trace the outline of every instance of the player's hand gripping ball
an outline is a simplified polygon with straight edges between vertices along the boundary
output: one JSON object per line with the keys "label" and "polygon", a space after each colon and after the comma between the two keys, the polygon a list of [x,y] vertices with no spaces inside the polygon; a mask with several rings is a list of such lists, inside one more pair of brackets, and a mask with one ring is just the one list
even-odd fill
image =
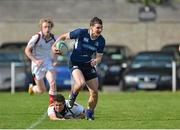
{"label": "player's hand gripping ball", "polygon": [[68,47],[65,42],[66,41],[61,41],[63,40],[56,42],[56,44],[55,45],[57,50],[59,50],[61,55],[66,55],[68,51]]}

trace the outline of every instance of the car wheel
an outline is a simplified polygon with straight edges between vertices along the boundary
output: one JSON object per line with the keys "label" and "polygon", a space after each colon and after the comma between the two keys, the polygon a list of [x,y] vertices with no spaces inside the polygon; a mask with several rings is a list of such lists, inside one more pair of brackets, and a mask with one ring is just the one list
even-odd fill
{"label": "car wheel", "polygon": [[119,82],[119,85],[120,91],[125,91],[123,92],[128,91],[132,91],[130,92],[136,91],[136,88],[134,87],[130,87],[126,86],[125,82],[123,81],[125,80],[123,80]]}
{"label": "car wheel", "polygon": [[126,91],[126,88],[125,83],[122,79],[119,83],[120,92],[121,91]]}

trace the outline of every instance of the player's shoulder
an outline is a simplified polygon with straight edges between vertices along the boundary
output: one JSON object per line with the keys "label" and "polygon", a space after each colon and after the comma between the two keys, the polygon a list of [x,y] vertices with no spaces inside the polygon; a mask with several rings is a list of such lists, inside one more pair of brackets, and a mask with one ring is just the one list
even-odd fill
{"label": "player's shoulder", "polygon": [[78,28],[82,31],[80,32],[84,32],[88,33],[88,29],[84,28]]}
{"label": "player's shoulder", "polygon": [[41,38],[42,34],[41,32],[38,32],[32,35],[33,40],[34,39],[36,39]]}
{"label": "player's shoulder", "polygon": [[54,111],[54,104],[50,104],[48,107],[48,111]]}
{"label": "player's shoulder", "polygon": [[52,103],[47,107],[49,108],[53,108],[54,107],[54,103]]}
{"label": "player's shoulder", "polygon": [[83,33],[81,34],[88,32],[88,29],[82,28],[78,28],[73,31],[75,31],[79,33]]}
{"label": "player's shoulder", "polygon": [[105,42],[105,38],[101,35],[100,34],[99,38],[104,44]]}

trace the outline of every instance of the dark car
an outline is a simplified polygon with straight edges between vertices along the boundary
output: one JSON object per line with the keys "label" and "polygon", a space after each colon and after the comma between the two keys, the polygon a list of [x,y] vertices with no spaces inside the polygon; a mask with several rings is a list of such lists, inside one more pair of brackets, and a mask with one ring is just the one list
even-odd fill
{"label": "dark car", "polygon": [[[162,46],[161,50],[164,51],[174,51],[179,52],[179,50],[180,43],[172,43],[170,44],[169,44]],[[180,54],[180,53],[179,53],[179,54]]]}
{"label": "dark car", "polygon": [[179,49],[180,43],[171,43],[173,44],[169,44],[162,46],[161,51],[168,52],[173,52],[176,56],[177,60],[179,60],[180,62],[180,53]]}
{"label": "dark car", "polygon": [[8,49],[6,50],[14,49],[12,50],[16,49],[14,50],[20,49],[21,50],[25,48],[27,44],[27,42],[25,41],[20,41],[16,42],[5,42],[0,44],[0,49]]}
{"label": "dark car", "polygon": [[103,84],[117,85],[119,82],[121,78],[121,76],[127,65],[131,58],[133,54],[131,50],[127,46],[123,45],[106,45],[101,63],[98,65],[98,69],[96,70],[100,69],[102,71],[99,71],[101,74],[103,78]]}
{"label": "dark car", "polygon": [[[156,90],[171,89],[172,85],[172,61],[176,61],[176,59],[174,53],[168,52],[155,51],[152,51],[148,52],[142,52],[138,53],[133,59],[132,62],[126,70],[123,75],[123,78],[119,85],[122,90],[134,90],[139,89],[152,90]],[[177,84],[179,79],[177,77]],[[177,64],[179,64],[178,61]]]}

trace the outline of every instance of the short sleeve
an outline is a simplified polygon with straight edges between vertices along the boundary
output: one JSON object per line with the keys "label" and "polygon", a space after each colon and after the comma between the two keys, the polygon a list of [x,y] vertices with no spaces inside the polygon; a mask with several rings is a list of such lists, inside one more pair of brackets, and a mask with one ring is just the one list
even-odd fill
{"label": "short sleeve", "polygon": [[58,36],[56,35],[54,35],[55,40],[59,39],[58,38]]}
{"label": "short sleeve", "polygon": [[100,44],[97,49],[97,53],[103,53],[105,45],[105,39],[103,39],[105,38],[101,39]]}
{"label": "short sleeve", "polygon": [[70,39],[75,39],[79,38],[81,33],[82,29],[78,29],[74,30],[69,33]]}
{"label": "short sleeve", "polygon": [[34,46],[36,41],[38,40],[39,35],[37,34],[33,36],[32,36],[28,43],[28,45]]}
{"label": "short sleeve", "polygon": [[49,106],[48,109],[47,114],[48,112],[48,116],[52,115],[50,114],[55,114],[54,109],[54,107],[53,106]]}

